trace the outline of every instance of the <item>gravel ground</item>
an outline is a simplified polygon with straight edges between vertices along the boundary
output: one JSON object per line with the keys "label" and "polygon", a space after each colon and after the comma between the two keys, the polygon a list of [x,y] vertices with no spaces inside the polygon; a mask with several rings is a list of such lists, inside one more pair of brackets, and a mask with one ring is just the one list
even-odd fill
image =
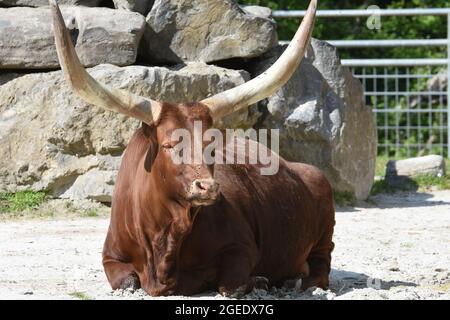
{"label": "gravel ground", "polygon": [[[333,258],[330,290],[311,289],[301,294],[292,289],[272,289],[268,292],[256,290],[245,297],[251,299],[450,299],[450,191],[422,194],[410,194],[382,195],[372,198],[369,204],[365,203],[355,208],[338,209],[335,236],[336,247]],[[111,292],[101,265],[101,251],[109,220],[105,217],[79,218],[68,216],[33,219],[4,220],[0,222],[0,299],[151,299],[140,290],[136,292],[122,291]],[[197,299],[223,299],[216,293],[212,292],[193,297]],[[186,297],[174,297],[180,299],[189,299]]]}

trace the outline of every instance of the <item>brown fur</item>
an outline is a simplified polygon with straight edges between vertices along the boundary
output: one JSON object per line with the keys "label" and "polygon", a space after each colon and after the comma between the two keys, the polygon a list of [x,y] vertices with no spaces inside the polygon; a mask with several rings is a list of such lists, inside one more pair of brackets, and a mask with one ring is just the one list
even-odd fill
{"label": "brown fur", "polygon": [[[257,276],[267,277],[270,285],[281,285],[285,280],[303,277],[303,287],[317,286],[327,288],[333,244],[334,212],[331,186],[321,172],[312,166],[280,160],[280,170],[275,176],[261,176],[258,165],[226,165],[204,166],[174,165],[169,159],[167,150],[162,147],[167,141],[172,128],[186,128],[191,131],[194,120],[201,120],[206,131],[213,124],[206,107],[199,104],[165,105],[161,119],[157,126],[151,128],[145,125],[137,131],[131,140],[124,156],[114,192],[111,221],[103,252],[103,263],[109,281],[113,289],[128,287],[140,287],[153,296],[176,294],[191,295],[210,289],[226,294],[243,287],[248,291],[253,287]],[[211,205],[193,207],[186,194],[187,186],[196,178],[213,178],[220,184],[220,197]]]}

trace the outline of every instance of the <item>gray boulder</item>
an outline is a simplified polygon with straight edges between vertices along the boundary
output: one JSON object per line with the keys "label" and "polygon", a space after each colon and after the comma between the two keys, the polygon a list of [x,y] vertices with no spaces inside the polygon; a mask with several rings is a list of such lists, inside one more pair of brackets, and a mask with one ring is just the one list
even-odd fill
{"label": "gray boulder", "polygon": [[[37,7],[48,6],[48,0],[0,0],[0,6],[11,7],[18,6]],[[101,0],[58,0],[58,4],[63,5],[74,5],[91,7],[95,7],[101,4]]]}
{"label": "gray boulder", "polygon": [[[308,163],[319,167],[327,176],[335,190],[341,192],[351,192],[358,199],[366,199],[370,192],[374,179],[377,148],[377,133],[371,108],[365,105],[363,97],[363,88],[359,80],[354,77],[349,69],[341,65],[337,50],[327,43],[313,39],[306,58],[290,81],[274,95],[260,105],[268,111],[260,127],[280,129],[280,154],[289,160]],[[285,47],[278,47],[259,59],[254,66],[253,76],[260,74],[269,67],[284,52]]]}
{"label": "gray boulder", "polygon": [[147,27],[145,33],[145,45],[142,51],[142,55],[151,62],[172,64],[187,61],[196,61],[211,62],[233,58],[247,58],[256,57],[266,52],[277,45],[276,25],[272,19],[258,15],[254,15],[247,11],[242,10],[234,1],[228,0],[156,0],[147,18]]}
{"label": "gray boulder", "polygon": [[144,15],[146,15],[151,9],[154,2],[154,0],[113,0],[115,7],[115,8],[138,12]]}
{"label": "gray boulder", "polygon": [[[76,48],[82,62],[86,66],[92,66],[104,63],[109,63],[121,66],[133,64],[136,60],[138,46],[144,30],[145,20],[140,14],[123,10],[104,8],[62,7],[62,12],[76,42]],[[21,69],[50,69],[59,67],[54,41],[51,16],[49,8],[0,8],[0,68]]]}
{"label": "gray boulder", "polygon": [[106,170],[97,168],[93,168],[77,178],[72,185],[59,196],[60,198],[77,200],[84,199],[88,199],[106,203],[111,202],[111,197],[113,192],[118,169],[112,170]]}
{"label": "gray boulder", "polygon": [[413,158],[402,160],[392,160],[387,163],[385,180],[392,186],[401,186],[410,181],[410,178],[426,175],[438,177],[445,177],[446,169],[445,159],[441,156],[435,155]]}
{"label": "gray boulder", "polygon": [[[0,86],[0,167],[0,192],[13,192],[30,188],[34,190],[47,190],[57,197],[75,199],[86,198],[106,202],[110,201],[114,183],[122,154],[133,133],[141,125],[138,121],[118,114],[87,105],[73,94],[63,77],[61,70],[49,73],[36,73],[18,77]],[[188,65],[169,68],[133,66],[122,68],[110,65],[101,65],[88,70],[98,80],[111,86],[128,90],[137,94],[168,102],[196,101],[243,83],[249,79],[249,74],[244,71],[229,70],[200,63],[193,63]],[[250,110],[245,110],[224,121],[243,127],[252,127],[257,120],[257,113]]]}

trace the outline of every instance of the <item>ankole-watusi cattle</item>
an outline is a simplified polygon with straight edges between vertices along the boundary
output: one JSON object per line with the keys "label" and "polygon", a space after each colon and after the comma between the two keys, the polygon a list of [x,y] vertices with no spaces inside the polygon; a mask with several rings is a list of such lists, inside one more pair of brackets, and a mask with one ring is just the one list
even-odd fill
{"label": "ankole-watusi cattle", "polygon": [[[173,104],[154,101],[100,84],[87,73],[80,63],[56,1],[50,0],[52,11],[57,50],[63,72],[75,92],[90,104],[129,115],[142,121],[142,126],[133,136],[126,150],[118,176],[113,197],[111,221],[103,251],[103,265],[112,288],[142,288],[151,295],[193,294],[212,289],[226,295],[246,292],[257,286],[281,285],[287,280],[302,278],[302,288],[314,286],[327,288],[333,244],[332,238],[335,221],[331,186],[322,173],[313,166],[289,162],[279,157],[279,170],[275,175],[265,176],[260,173],[261,164],[175,164],[171,155],[178,141],[172,141],[172,131],[182,128],[193,134],[194,122],[200,121],[204,130],[211,128],[216,120],[259,101],[273,94],[288,81],[301,62],[310,39],[315,19],[317,0],[312,0],[299,29],[291,43],[279,60],[263,74],[245,84],[198,102]],[[256,144],[246,139],[247,144]]]}

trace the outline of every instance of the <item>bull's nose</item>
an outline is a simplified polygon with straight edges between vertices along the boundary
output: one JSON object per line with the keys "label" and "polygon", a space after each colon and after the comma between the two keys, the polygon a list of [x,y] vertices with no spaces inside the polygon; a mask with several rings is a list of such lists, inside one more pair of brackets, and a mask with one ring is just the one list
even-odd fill
{"label": "bull's nose", "polygon": [[204,206],[211,205],[216,202],[219,197],[219,186],[217,182],[213,179],[198,179],[193,181],[190,190],[188,198],[193,206]]}
{"label": "bull's nose", "polygon": [[192,190],[194,194],[205,196],[211,195],[215,195],[217,192],[219,187],[217,183],[214,179],[198,179],[193,181],[192,186]]}

